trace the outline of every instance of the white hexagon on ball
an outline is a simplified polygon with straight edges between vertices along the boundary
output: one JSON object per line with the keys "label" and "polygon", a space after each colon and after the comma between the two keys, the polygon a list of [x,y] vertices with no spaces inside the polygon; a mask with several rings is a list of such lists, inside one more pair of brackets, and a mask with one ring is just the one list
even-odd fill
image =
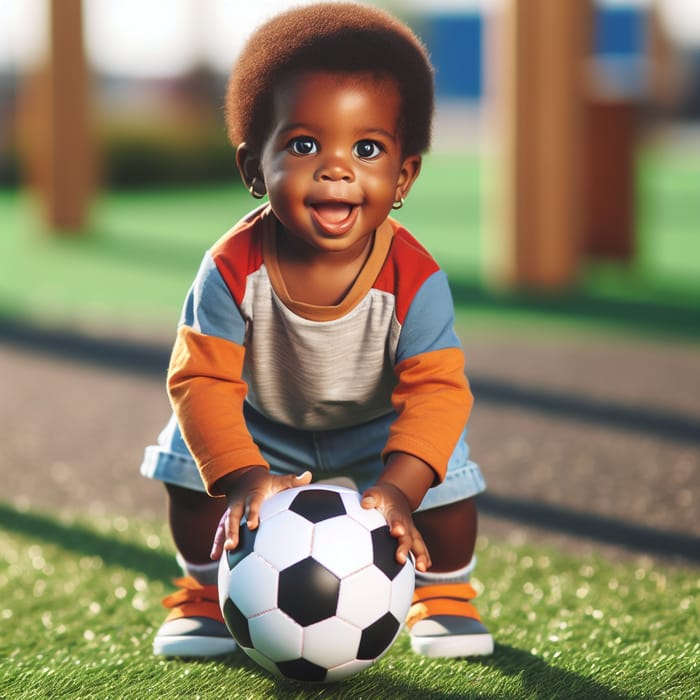
{"label": "white hexagon on ball", "polygon": [[303,657],[310,661],[326,668],[331,668],[347,662],[353,660],[361,637],[361,630],[355,626],[337,618],[332,617],[304,628],[303,649]]}
{"label": "white hexagon on ball", "polygon": [[344,577],[363,568],[372,564],[372,542],[370,532],[359,523],[349,517],[339,517],[326,520],[316,524],[311,553],[313,557],[340,578]]}
{"label": "white hexagon on ball", "polygon": [[391,601],[391,583],[383,573],[374,566],[370,566],[346,578],[341,581],[337,610],[337,616],[357,626],[361,629],[367,627],[385,614],[389,608]]}
{"label": "white hexagon on ball", "polygon": [[255,540],[254,551],[262,557],[274,567],[280,571],[310,555],[313,535],[313,524],[304,518],[289,510],[284,510],[267,519],[264,527],[260,527]]}
{"label": "white hexagon on ball", "polygon": [[279,609],[275,609],[258,616],[249,619],[249,626],[250,636],[255,649],[269,659],[276,662],[296,659],[302,655],[302,646],[303,628],[295,622]]}
{"label": "white hexagon on ball", "polygon": [[[231,575],[228,583],[229,595],[243,614],[248,617],[276,608],[278,588],[278,571],[255,553],[251,553],[238,564],[233,575]],[[255,581],[255,586],[250,586],[250,581]]]}

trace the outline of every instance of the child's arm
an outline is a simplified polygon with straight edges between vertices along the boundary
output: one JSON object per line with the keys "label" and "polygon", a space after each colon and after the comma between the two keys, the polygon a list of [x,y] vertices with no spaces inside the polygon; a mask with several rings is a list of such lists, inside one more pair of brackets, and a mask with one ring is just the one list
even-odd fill
{"label": "child's arm", "polygon": [[258,528],[260,507],[265,499],[278,492],[294,487],[307,485],[311,482],[312,474],[308,471],[298,475],[272,475],[267,468],[260,466],[251,466],[231,473],[218,480],[214,485],[213,492],[226,495],[229,506],[217,530],[210,557],[215,560],[221,557],[223,550],[235,549],[239,541],[239,532],[241,520],[245,516],[248,528],[252,530]]}
{"label": "child's arm", "polygon": [[[465,427],[473,401],[464,370],[464,357],[459,339],[454,329],[454,311],[446,275],[435,267],[412,294],[410,284],[404,288],[404,295],[397,296],[397,318],[402,324],[396,352],[394,370],[398,380],[391,398],[397,417],[390,429],[388,441],[382,452],[386,467],[376,485],[365,492],[363,502],[364,507],[379,507],[389,522],[392,534],[398,540],[397,559],[401,563],[411,550],[415,556],[417,570],[426,570],[430,565],[430,557],[422,537],[414,526],[411,514],[419,505],[429,488],[438,484],[445,478],[449,461]],[[435,265],[433,260],[410,258],[412,250],[402,249],[406,270],[419,271],[422,265]]]}
{"label": "child's arm", "polygon": [[365,491],[362,498],[362,506],[368,508],[378,508],[384,515],[387,520],[391,534],[398,542],[396,556],[398,563],[404,563],[411,551],[415,558],[416,568],[420,571],[426,571],[431,565],[430,555],[423,539],[413,522],[412,513],[420,504],[425,494],[434,483],[435,472],[427,463],[409,454],[394,451],[388,456],[385,469],[375,485]]}

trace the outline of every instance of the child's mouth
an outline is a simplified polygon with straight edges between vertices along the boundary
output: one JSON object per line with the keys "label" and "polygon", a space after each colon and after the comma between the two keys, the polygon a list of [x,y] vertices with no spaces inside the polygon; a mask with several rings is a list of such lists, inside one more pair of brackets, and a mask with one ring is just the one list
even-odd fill
{"label": "child's mouth", "polygon": [[317,203],[313,207],[319,218],[325,222],[332,224],[340,224],[348,218],[353,210],[353,206],[347,203],[339,202]]}
{"label": "child's mouth", "polygon": [[358,207],[352,204],[345,202],[324,202],[314,204],[311,208],[315,219],[318,225],[329,234],[334,235],[339,235],[347,232],[352,226],[354,222],[358,211]]}

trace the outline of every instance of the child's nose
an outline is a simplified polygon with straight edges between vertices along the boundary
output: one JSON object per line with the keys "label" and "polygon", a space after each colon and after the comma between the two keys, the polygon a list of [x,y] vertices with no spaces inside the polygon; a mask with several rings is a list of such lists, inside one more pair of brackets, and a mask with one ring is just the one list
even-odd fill
{"label": "child's nose", "polygon": [[347,158],[340,154],[329,154],[318,169],[317,175],[320,180],[331,181],[345,181],[350,182],[354,180],[354,173],[351,164]]}

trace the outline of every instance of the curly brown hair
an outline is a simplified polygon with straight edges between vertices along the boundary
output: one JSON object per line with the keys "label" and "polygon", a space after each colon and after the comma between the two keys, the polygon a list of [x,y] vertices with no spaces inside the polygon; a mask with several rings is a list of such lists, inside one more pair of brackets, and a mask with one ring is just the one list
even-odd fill
{"label": "curly brown hair", "polygon": [[368,73],[395,81],[402,99],[398,128],[404,155],[420,154],[429,149],[434,105],[433,71],[426,49],[416,35],[403,23],[385,11],[354,3],[325,2],[286,11],[270,20],[255,31],[244,47],[231,73],[226,95],[226,122],[229,136],[234,146],[244,142],[253,149],[260,149],[272,127],[272,100],[275,87],[292,75],[311,70],[324,70],[345,73]]}

